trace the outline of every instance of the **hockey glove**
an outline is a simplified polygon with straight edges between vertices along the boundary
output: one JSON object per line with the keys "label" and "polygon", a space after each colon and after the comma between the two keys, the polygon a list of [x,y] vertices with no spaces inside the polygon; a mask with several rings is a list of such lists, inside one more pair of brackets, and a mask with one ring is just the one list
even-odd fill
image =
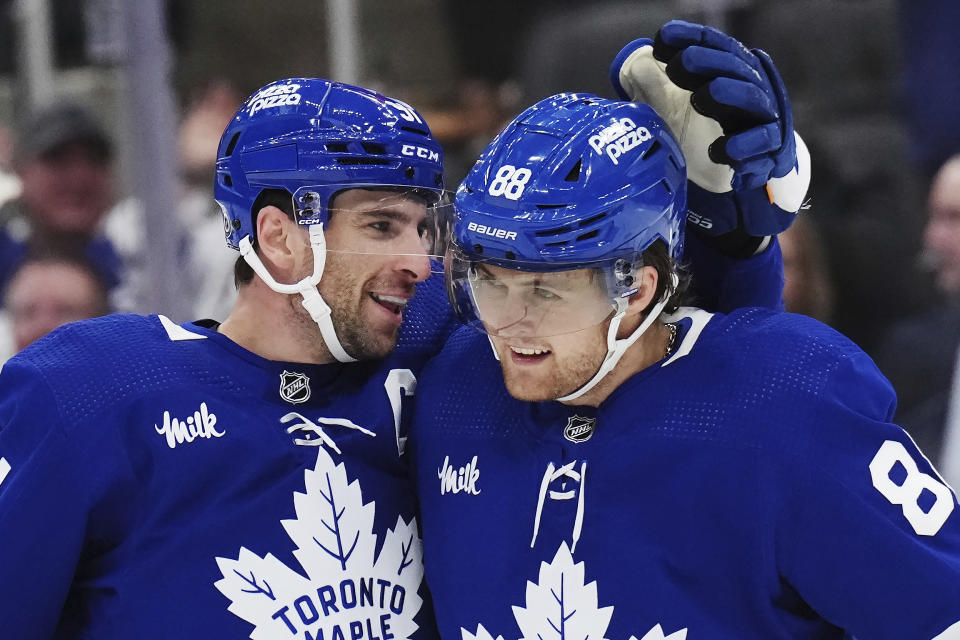
{"label": "hockey glove", "polygon": [[742,240],[751,240],[749,254],[761,245],[759,239],[781,232],[790,226],[803,202],[810,179],[810,159],[804,143],[793,130],[793,118],[786,90],[768,55],[759,49],[749,50],[737,40],[713,28],[681,21],[672,21],[663,26],[654,39],[639,39],[626,46],[616,57],[611,67],[611,82],[622,99],[648,103],[662,116],[679,142],[688,165],[688,221],[705,234],[727,239],[726,246],[734,254],[742,250]]}

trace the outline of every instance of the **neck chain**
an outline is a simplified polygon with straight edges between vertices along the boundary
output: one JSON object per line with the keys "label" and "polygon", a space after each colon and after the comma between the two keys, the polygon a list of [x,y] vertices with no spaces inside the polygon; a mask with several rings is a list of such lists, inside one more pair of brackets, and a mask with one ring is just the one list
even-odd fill
{"label": "neck chain", "polygon": [[664,358],[668,357],[672,353],[674,349],[676,339],[678,330],[677,325],[673,323],[667,323],[666,325],[670,330],[670,334],[668,342],[666,346],[664,354]]}

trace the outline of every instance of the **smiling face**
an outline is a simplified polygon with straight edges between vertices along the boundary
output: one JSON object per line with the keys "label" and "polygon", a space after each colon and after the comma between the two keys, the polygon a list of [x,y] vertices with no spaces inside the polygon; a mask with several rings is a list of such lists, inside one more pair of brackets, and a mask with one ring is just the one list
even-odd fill
{"label": "smiling face", "polygon": [[607,352],[606,337],[613,306],[603,283],[603,275],[596,269],[581,269],[548,273],[535,273],[511,270],[487,264],[476,266],[472,281],[472,289],[477,310],[499,356],[507,389],[514,398],[526,401],[543,401],[561,397],[579,388],[597,372]]}
{"label": "smiling face", "polygon": [[[423,238],[427,208],[423,201],[413,196],[390,191],[353,189],[340,193],[333,199],[329,224],[325,232],[327,247],[326,265],[318,289],[330,308],[333,323],[342,345],[350,355],[360,360],[385,358],[394,348],[405,307],[414,294],[415,284],[429,277],[430,266]],[[312,272],[312,254],[307,248],[303,266],[304,277]]]}

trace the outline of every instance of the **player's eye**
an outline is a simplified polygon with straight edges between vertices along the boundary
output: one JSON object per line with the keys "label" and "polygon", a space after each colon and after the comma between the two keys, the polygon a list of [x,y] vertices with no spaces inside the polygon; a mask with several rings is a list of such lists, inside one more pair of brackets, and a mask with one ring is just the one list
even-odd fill
{"label": "player's eye", "polygon": [[390,221],[379,221],[368,224],[368,227],[376,231],[376,232],[385,234],[390,232],[392,226]]}
{"label": "player's eye", "polygon": [[474,281],[477,285],[488,291],[493,291],[502,292],[506,290],[506,285],[500,280],[491,276],[490,274],[482,272],[477,272]]}
{"label": "player's eye", "polygon": [[538,298],[542,300],[559,300],[561,297],[546,289],[539,287],[535,287],[533,290],[534,295]]}

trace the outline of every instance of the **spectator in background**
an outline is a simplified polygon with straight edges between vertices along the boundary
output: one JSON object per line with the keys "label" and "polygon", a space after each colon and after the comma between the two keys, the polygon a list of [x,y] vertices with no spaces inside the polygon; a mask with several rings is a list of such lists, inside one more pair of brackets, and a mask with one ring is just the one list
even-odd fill
{"label": "spectator in background", "polygon": [[187,249],[191,274],[193,278],[194,303],[192,317],[203,318],[223,318],[227,316],[236,298],[237,293],[233,279],[233,266],[237,256],[223,241],[223,215],[213,196],[212,185],[220,136],[243,102],[244,96],[230,83],[221,79],[212,81],[193,96],[187,106],[178,131],[180,171],[184,186],[178,212],[185,229],[190,230],[187,236]]}
{"label": "spectator in background", "polygon": [[29,253],[62,255],[89,261],[110,289],[121,279],[121,263],[112,245],[100,232],[100,225],[113,200],[112,147],[108,137],[93,115],[77,104],[58,102],[33,114],[19,134],[15,149],[14,168],[21,183],[21,195],[0,207],[0,292]]}
{"label": "spectator in background", "polygon": [[834,287],[815,220],[808,215],[800,215],[792,226],[778,236],[784,263],[784,274],[785,284],[783,294],[786,311],[809,316],[826,324],[830,324],[834,295]]}
{"label": "spectator in background", "polygon": [[11,132],[6,128],[0,125],[0,205],[19,196],[20,192],[20,184],[19,180],[15,175],[12,168],[13,144],[13,137]]}
{"label": "spectator in background", "polygon": [[27,256],[9,280],[3,300],[3,361],[12,355],[59,326],[75,321],[107,314],[109,309],[106,287],[95,267],[88,262],[71,257],[50,255]]}
{"label": "spectator in background", "polygon": [[893,326],[878,351],[877,363],[892,383],[899,397],[896,421],[910,432],[922,450],[926,452],[948,477],[949,465],[943,454],[948,418],[960,423],[960,406],[951,412],[951,385],[957,385],[957,357],[960,344],[960,155],[955,155],[942,166],[933,179],[928,196],[929,217],[923,235],[923,266],[930,270],[941,298],[935,307],[918,315],[908,318]]}
{"label": "spectator in background", "polygon": [[[216,156],[220,136],[244,99],[235,87],[225,80],[215,79],[192,94],[184,109],[178,132],[178,169],[181,180],[176,215],[171,221],[172,232],[177,234],[177,258],[184,267],[177,289],[190,305],[190,318],[222,318],[227,316],[236,297],[236,290],[233,281],[233,267],[236,256],[223,242],[223,216],[213,197],[212,188]],[[105,232],[120,254],[124,268],[124,281],[110,297],[116,310],[140,313],[149,308],[155,274],[150,272],[144,258],[145,237],[142,208],[136,198],[127,198],[116,205],[105,222]]]}

